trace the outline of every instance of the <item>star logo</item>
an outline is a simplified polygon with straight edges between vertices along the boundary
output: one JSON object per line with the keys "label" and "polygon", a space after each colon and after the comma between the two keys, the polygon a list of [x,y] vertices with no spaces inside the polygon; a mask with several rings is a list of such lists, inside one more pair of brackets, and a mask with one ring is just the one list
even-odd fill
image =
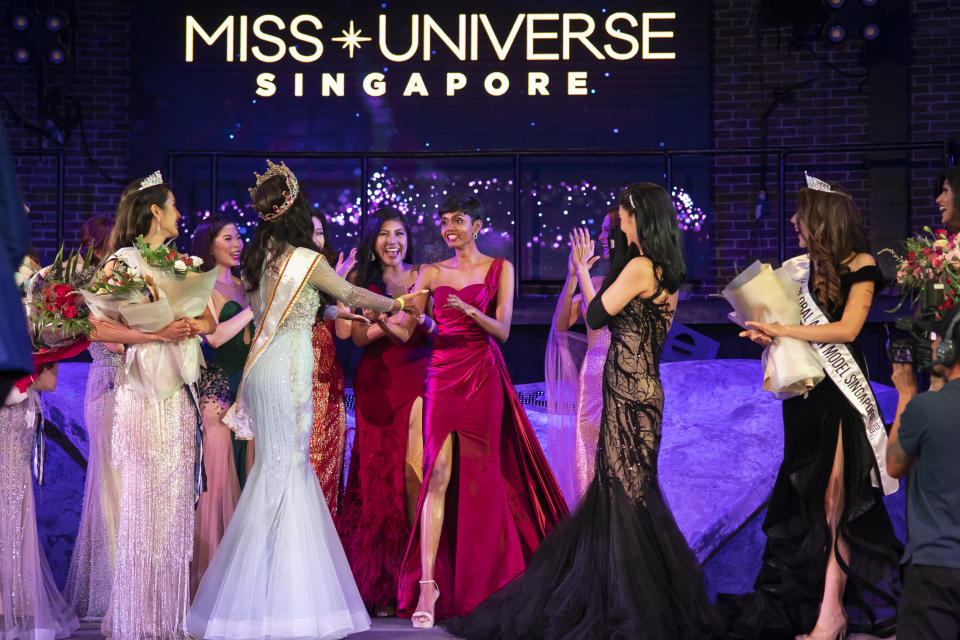
{"label": "star logo", "polygon": [[349,30],[340,30],[344,37],[337,37],[331,38],[332,41],[339,42],[343,42],[342,48],[349,48],[349,56],[352,60],[354,56],[354,49],[361,47],[361,42],[368,42],[372,40],[370,37],[361,37],[362,30],[355,29],[353,20],[349,21]]}

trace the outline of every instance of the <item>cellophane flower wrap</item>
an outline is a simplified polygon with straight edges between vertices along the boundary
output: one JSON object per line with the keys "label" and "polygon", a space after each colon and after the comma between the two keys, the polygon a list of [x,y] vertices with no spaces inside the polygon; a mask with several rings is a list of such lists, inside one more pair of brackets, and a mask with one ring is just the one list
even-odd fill
{"label": "cellophane flower wrap", "polygon": [[82,295],[83,286],[88,282],[97,269],[92,263],[92,250],[84,256],[79,252],[70,252],[65,258],[62,246],[52,264],[27,276],[29,262],[22,266],[17,275],[24,279],[23,284],[28,321],[34,352],[39,353],[63,349],[85,339],[93,329],[89,318],[90,312]]}
{"label": "cellophane flower wrap", "polygon": [[[727,317],[747,329],[745,322],[750,321],[767,323],[801,324],[800,309],[794,285],[786,273],[779,269],[773,270],[769,264],[761,264],[758,260],[736,277],[721,293],[734,309]],[[825,374],[810,344],[806,341],[793,338],[778,337],[764,349],[762,359],[764,370],[763,389],[772,392],[777,398],[782,399],[804,394],[811,389],[824,378]]]}
{"label": "cellophane flower wrap", "polygon": [[[139,237],[137,243],[141,248],[128,247],[118,250],[108,262],[113,267],[110,279],[104,275],[84,292],[84,297],[95,315],[103,319],[121,323],[145,333],[156,333],[175,320],[200,316],[209,301],[218,273],[216,269],[199,273],[200,258],[193,258],[191,267],[181,270],[176,263],[186,264],[185,257],[166,245],[151,250]],[[158,402],[172,395],[184,384],[192,384],[197,381],[203,361],[199,336],[175,343],[156,342],[134,345],[126,351],[124,364],[128,383],[151,402]]]}
{"label": "cellophane flower wrap", "polygon": [[901,302],[892,311],[897,311],[908,299],[911,304],[916,303],[927,288],[942,283],[945,296],[938,309],[941,313],[952,308],[960,301],[960,234],[949,234],[946,229],[933,230],[925,226],[922,233],[904,240],[903,255],[889,248],[883,249],[878,253],[887,253],[893,256],[898,262],[896,281],[903,295]]}

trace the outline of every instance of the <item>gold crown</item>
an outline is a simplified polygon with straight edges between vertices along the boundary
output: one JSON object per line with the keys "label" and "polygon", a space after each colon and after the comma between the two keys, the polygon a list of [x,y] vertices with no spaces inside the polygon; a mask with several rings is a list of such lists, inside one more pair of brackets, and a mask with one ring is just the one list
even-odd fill
{"label": "gold crown", "polygon": [[265,181],[274,176],[283,176],[287,185],[287,189],[282,192],[285,201],[279,205],[273,205],[271,213],[258,212],[261,218],[267,221],[271,221],[277,218],[287,211],[298,196],[299,190],[298,182],[292,171],[282,162],[278,165],[267,159],[268,170],[262,175],[254,172],[256,179],[255,187],[248,189],[252,200],[256,191]]}

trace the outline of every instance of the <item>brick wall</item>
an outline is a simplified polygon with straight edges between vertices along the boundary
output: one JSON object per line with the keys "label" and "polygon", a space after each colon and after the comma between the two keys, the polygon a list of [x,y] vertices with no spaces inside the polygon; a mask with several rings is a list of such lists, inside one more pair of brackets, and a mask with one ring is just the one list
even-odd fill
{"label": "brick wall", "polygon": [[[46,65],[46,87],[57,88],[80,103],[89,154],[105,173],[126,184],[129,172],[130,106],[129,50],[130,3],[120,0],[76,3],[71,29],[73,58],[63,65]],[[80,126],[73,130],[68,141],[62,146],[27,130],[16,122],[4,105],[0,105],[11,148],[16,157],[23,195],[31,208],[31,225],[35,246],[46,256],[56,249],[57,166],[55,158],[28,154],[39,150],[61,150],[65,152],[64,182],[65,239],[68,244],[75,243],[78,228],[87,217],[96,214],[112,214],[122,187],[101,174],[92,164],[85,151]],[[0,91],[24,119],[35,124],[38,120],[38,67],[36,63],[21,65],[12,60],[10,49],[12,29],[5,10],[0,25]]]}
{"label": "brick wall", "polygon": [[[761,115],[775,99],[777,88],[800,84],[771,112],[766,143],[770,146],[841,145],[871,142],[868,88],[861,41],[855,34],[838,45],[812,40],[807,48],[791,44],[790,28],[758,27],[753,3],[740,0],[714,0],[713,9],[712,124],[715,148],[724,149],[761,145]],[[910,98],[909,141],[941,140],[960,136],[960,28],[960,13],[950,10],[949,0],[911,0],[909,31],[912,50],[908,69]],[[714,262],[718,285],[727,282],[740,267],[757,258],[777,259],[778,248],[777,158],[768,157],[767,191],[768,213],[757,222],[753,215],[761,182],[761,157],[720,157],[713,162],[712,185],[716,247]],[[840,183],[852,193],[869,226],[869,162],[864,153],[832,153],[815,156],[791,155],[785,168],[787,217],[792,214],[794,193],[801,184],[804,168]],[[939,223],[939,214],[932,202],[933,181],[943,162],[939,150],[912,153],[909,159],[909,226],[914,230]],[[798,251],[792,226],[787,223],[787,256]]]}

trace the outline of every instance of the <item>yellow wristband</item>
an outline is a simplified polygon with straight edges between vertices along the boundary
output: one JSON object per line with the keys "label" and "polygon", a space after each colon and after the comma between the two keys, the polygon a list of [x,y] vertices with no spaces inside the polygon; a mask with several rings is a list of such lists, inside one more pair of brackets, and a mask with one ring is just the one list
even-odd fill
{"label": "yellow wristband", "polygon": [[399,297],[394,300],[401,302],[400,303],[400,307],[399,311],[403,311],[405,307],[405,300],[401,297]]}

